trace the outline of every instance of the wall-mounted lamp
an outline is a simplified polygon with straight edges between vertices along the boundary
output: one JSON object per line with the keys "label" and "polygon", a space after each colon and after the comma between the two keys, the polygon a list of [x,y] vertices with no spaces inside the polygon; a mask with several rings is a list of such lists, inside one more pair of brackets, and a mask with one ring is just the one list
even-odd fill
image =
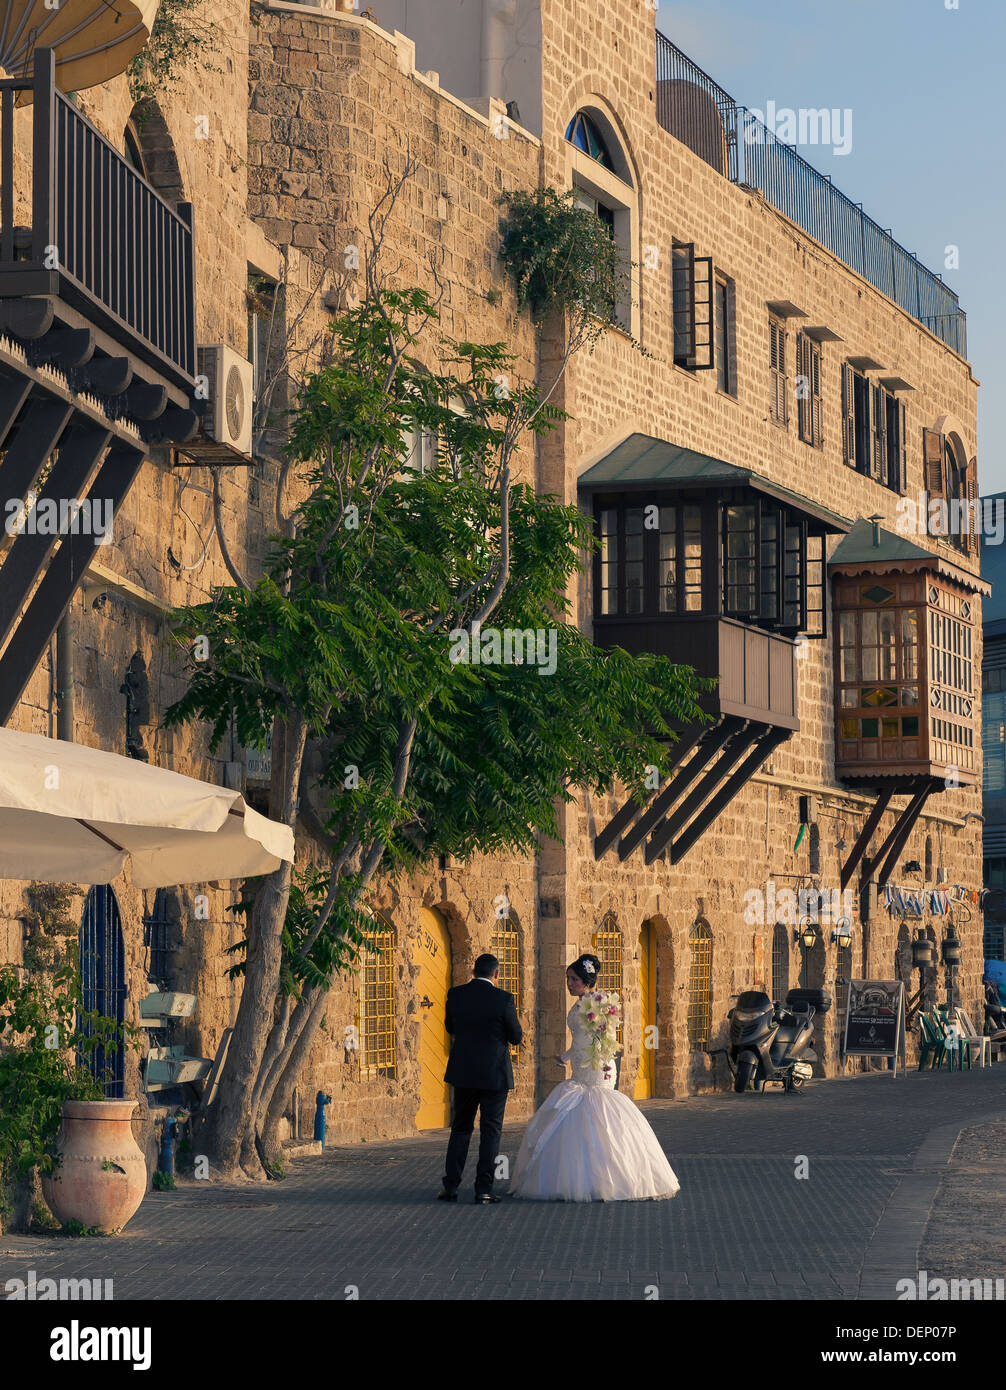
{"label": "wall-mounted lamp", "polygon": [[831,939],[833,943],[843,949],[850,947],[852,942],[852,923],[850,918],[844,917],[838,921],[833,931]]}
{"label": "wall-mounted lamp", "polygon": [[912,968],[923,969],[934,965],[934,952],[933,943],[925,934],[922,928],[920,928],[911,943],[912,957]]}
{"label": "wall-mounted lamp", "polygon": [[954,927],[951,925],[941,944],[942,959],[944,966],[951,968],[959,966],[961,961],[961,944],[956,935]]}
{"label": "wall-mounted lamp", "polygon": [[805,918],[800,926],[795,930],[794,937],[795,941],[808,951],[814,948],[821,936],[820,929],[817,924]]}
{"label": "wall-mounted lamp", "polygon": [[922,874],[922,864],[917,860],[913,860],[906,862],[903,866],[903,870],[905,873]]}

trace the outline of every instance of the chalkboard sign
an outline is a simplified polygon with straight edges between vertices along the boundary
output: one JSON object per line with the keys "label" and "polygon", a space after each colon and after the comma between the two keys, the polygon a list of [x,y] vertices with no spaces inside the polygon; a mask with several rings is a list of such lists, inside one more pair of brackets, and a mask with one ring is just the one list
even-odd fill
{"label": "chalkboard sign", "polygon": [[845,1056],[886,1056],[894,1059],[894,1073],[897,1073],[897,1058],[901,1058],[904,1069],[906,1062],[906,1044],[904,987],[902,981],[878,981],[850,980],[843,1052]]}

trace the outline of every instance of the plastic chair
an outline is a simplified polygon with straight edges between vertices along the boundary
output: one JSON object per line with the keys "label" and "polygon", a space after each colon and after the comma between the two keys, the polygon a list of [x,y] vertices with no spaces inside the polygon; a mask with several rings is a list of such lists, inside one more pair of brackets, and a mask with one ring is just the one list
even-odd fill
{"label": "plastic chair", "polygon": [[919,1012],[918,1019],[920,1034],[919,1071],[924,1070],[928,1059],[931,1071],[937,1069],[937,1065],[941,1068],[946,1049],[942,1032],[925,1012]]}
{"label": "plastic chair", "polygon": [[990,1038],[977,1033],[969,1015],[962,1009],[955,1009],[955,1019],[963,1047],[967,1050],[968,1062],[970,1068],[972,1052],[977,1054],[979,1067],[983,1068],[991,1064],[992,1043]]}

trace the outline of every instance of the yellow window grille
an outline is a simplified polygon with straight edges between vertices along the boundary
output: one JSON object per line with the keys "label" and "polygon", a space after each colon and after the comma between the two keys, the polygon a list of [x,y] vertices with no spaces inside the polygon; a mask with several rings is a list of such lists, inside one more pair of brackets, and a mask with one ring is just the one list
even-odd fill
{"label": "yellow window grille", "polygon": [[700,917],[692,926],[689,938],[690,952],[687,1028],[689,1047],[700,1048],[706,1045],[710,1039],[712,1020],[712,959],[713,941],[711,929],[706,921]]}
{"label": "yellow window grille", "polygon": [[361,965],[358,1010],[361,1079],[392,1078],[396,1076],[395,991],[394,970],[397,939],[395,926],[385,920],[378,919],[378,925]]}
{"label": "yellow window grille", "polygon": [[[500,963],[499,987],[513,994],[518,1017],[520,1017],[521,1000],[520,981],[520,946],[519,931],[512,918],[507,917],[496,922],[491,939],[490,950]],[[511,1054],[516,1058],[519,1054],[519,1046],[511,1045]]]}
{"label": "yellow window grille", "polygon": [[[594,953],[600,958],[601,965],[597,986],[601,990],[613,991],[623,998],[623,939],[621,930],[613,913],[607,913],[593,937],[592,944]],[[621,1016],[618,1021],[617,1034],[618,1045],[622,1046],[623,1036],[623,1022]]]}

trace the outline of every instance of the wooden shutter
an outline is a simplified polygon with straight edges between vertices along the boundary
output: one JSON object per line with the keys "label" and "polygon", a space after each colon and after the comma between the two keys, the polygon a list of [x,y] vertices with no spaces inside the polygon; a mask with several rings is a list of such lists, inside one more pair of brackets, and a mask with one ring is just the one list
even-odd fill
{"label": "wooden shutter", "polygon": [[884,388],[878,384],[874,384],[867,390],[871,403],[871,448],[870,475],[874,480],[886,483],[887,479],[886,446],[886,417]]}
{"label": "wooden shutter", "polygon": [[782,425],[788,424],[786,363],[786,334],[782,325],[775,320],[769,319],[770,337],[770,362],[771,392],[770,407],[773,420]]}
{"label": "wooden shutter", "polygon": [[856,464],[855,427],[854,372],[849,362],[843,362],[841,370],[843,430],[843,460],[846,465],[855,468]]}
{"label": "wooden shutter", "polygon": [[812,398],[813,390],[810,367],[809,341],[803,333],[798,333],[796,343],[797,408],[798,414],[798,433],[801,440],[812,444]]}
{"label": "wooden shutter", "polygon": [[966,473],[966,482],[967,524],[969,528],[967,539],[967,546],[969,554],[977,554],[979,549],[980,520],[978,494],[977,456],[973,456],[968,465]]}
{"label": "wooden shutter", "polygon": [[924,481],[925,489],[931,499],[945,499],[944,459],[946,443],[944,435],[936,431],[924,429]]}
{"label": "wooden shutter", "polygon": [[[694,257],[692,303],[694,352],[691,367],[696,370],[712,369],[715,365],[714,310],[715,279],[711,257]],[[725,343],[724,350],[729,354],[729,343]]]}
{"label": "wooden shutter", "polygon": [[899,455],[899,473],[898,488],[901,494],[906,495],[908,486],[907,465],[907,430],[906,407],[904,402],[898,402],[898,413],[899,431],[898,435]]}
{"label": "wooden shutter", "polygon": [[811,443],[818,448],[823,447],[823,405],[821,379],[822,357],[820,345],[806,338],[807,360],[811,391],[810,397],[811,415]]}
{"label": "wooden shutter", "polygon": [[690,368],[694,365],[696,338],[694,287],[695,279],[695,265],[694,244],[674,242],[672,249],[672,308],[674,343],[674,360],[678,365]]}

